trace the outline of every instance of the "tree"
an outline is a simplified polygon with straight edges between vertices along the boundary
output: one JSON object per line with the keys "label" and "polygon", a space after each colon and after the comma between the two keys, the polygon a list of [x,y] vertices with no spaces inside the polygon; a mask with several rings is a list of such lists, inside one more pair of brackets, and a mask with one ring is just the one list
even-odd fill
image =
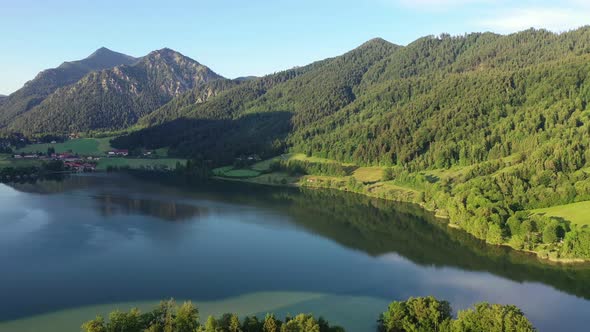
{"label": "tree", "polygon": [[439,301],[432,297],[425,297],[421,298],[411,298],[406,301],[400,301],[392,302],[387,311],[381,315],[379,327],[380,332],[455,332],[532,332],[536,330],[520,309],[512,305],[503,305],[483,303],[476,304],[474,308],[458,312],[458,319],[452,320],[450,305],[445,301]]}
{"label": "tree", "polygon": [[93,320],[88,321],[84,323],[81,327],[81,329],[85,332],[107,332],[107,331],[104,319],[102,316],[95,316],[97,317]]}
{"label": "tree", "polygon": [[551,220],[545,227],[543,231],[543,243],[548,244],[554,243],[558,241],[560,237],[563,232],[563,229],[556,220]]}
{"label": "tree", "polygon": [[387,167],[383,170],[382,179],[384,181],[389,181],[394,179],[395,177],[395,173],[393,168],[391,167]]}
{"label": "tree", "polygon": [[281,327],[281,332],[320,332],[320,327],[317,321],[313,317],[312,315],[301,314],[296,316],[292,319],[284,323]]}
{"label": "tree", "polygon": [[217,332],[217,321],[214,316],[209,316],[206,322],[205,327],[205,332]]}
{"label": "tree", "polygon": [[440,331],[447,326],[451,318],[452,311],[450,305],[447,301],[440,301],[432,297],[421,297],[419,298],[411,298],[406,301],[396,301],[391,303],[387,311],[381,315],[380,324],[380,331],[387,332],[416,331]]}
{"label": "tree", "polygon": [[483,303],[475,304],[475,308],[458,312],[458,318],[452,324],[452,332],[462,332],[466,331],[475,332],[532,332],[536,330],[520,309],[512,305],[504,305]]}
{"label": "tree", "polygon": [[130,332],[142,332],[142,318],[140,313],[137,308],[132,308],[129,313],[118,311],[118,310],[110,313],[109,317],[109,321],[107,325],[107,332],[117,332],[121,331]]}
{"label": "tree", "polygon": [[176,332],[193,332],[199,325],[199,312],[197,308],[192,304],[193,303],[189,301],[183,303],[177,311],[175,321]]}
{"label": "tree", "polygon": [[229,326],[229,332],[241,332],[240,320],[239,319],[237,315],[233,314],[234,315],[231,315]]}
{"label": "tree", "polygon": [[263,332],[279,332],[279,328],[276,320],[274,315],[272,314],[267,314],[264,321],[263,328]]}
{"label": "tree", "polygon": [[256,316],[249,316],[245,317],[242,324],[242,328],[243,332],[258,332],[262,329],[262,325],[261,323]]}
{"label": "tree", "polygon": [[500,226],[496,224],[489,224],[488,232],[487,233],[486,242],[491,243],[489,244],[499,245],[503,243],[504,241],[503,236],[503,232]]}
{"label": "tree", "polygon": [[310,315],[301,314],[292,319],[288,318],[284,319],[291,324],[287,327],[270,312],[262,323],[256,316],[245,317],[242,324],[236,314],[227,313],[218,319],[213,316],[208,317],[204,326],[198,323],[198,309],[190,302],[185,302],[180,307],[176,306],[173,300],[161,301],[159,306],[150,312],[142,315],[137,309],[132,309],[128,312],[114,311],[110,313],[108,323],[100,316],[83,324],[81,328],[83,332],[217,332],[278,332],[283,330],[301,332],[344,332],[342,328],[330,326],[328,322],[322,319],[317,321]]}

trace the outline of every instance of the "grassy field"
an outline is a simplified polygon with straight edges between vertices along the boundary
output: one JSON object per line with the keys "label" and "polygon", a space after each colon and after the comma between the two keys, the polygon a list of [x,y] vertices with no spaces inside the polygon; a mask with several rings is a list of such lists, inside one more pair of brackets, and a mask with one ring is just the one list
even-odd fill
{"label": "grassy field", "polygon": [[282,172],[272,172],[274,173],[269,173],[247,179],[248,182],[267,185],[285,185],[289,184],[290,185],[295,184],[299,181],[299,177],[292,176],[286,173]]}
{"label": "grassy field", "polygon": [[[309,187],[314,187],[333,188],[347,190],[347,182],[352,178],[361,183],[365,189],[365,194],[376,197],[380,197],[394,193],[396,198],[400,200],[410,201],[414,201],[419,194],[418,190],[391,182],[382,182],[385,167],[362,167],[356,168],[351,176],[336,176],[314,175],[295,176],[284,172],[270,172],[270,165],[277,160],[290,160],[307,161],[315,163],[333,163],[338,161],[323,158],[313,157],[308,157],[304,154],[285,154],[276,157],[258,162],[246,169],[235,169],[231,166],[227,166],[214,169],[213,172],[216,176],[224,178],[254,183],[269,185],[295,185]],[[354,164],[350,164],[340,163],[344,166],[354,166]]]}
{"label": "grassy field", "polygon": [[233,170],[233,166],[223,166],[225,167],[221,167],[213,169],[213,174],[217,176],[222,176],[227,172]]}
{"label": "grassy field", "polygon": [[530,212],[541,214],[544,214],[548,216],[559,217],[569,221],[575,224],[582,225],[590,225],[590,201],[581,202],[541,209],[534,210]]}
{"label": "grassy field", "polygon": [[246,169],[234,169],[227,171],[224,175],[224,176],[229,177],[246,178],[251,177],[255,177],[260,175],[260,172],[254,170]]}
{"label": "grassy field", "polygon": [[114,167],[128,167],[132,168],[151,167],[158,167],[165,166],[173,170],[179,161],[183,165],[186,161],[183,159],[166,158],[158,159],[147,159],[125,158],[102,158],[97,165],[97,170],[106,170],[109,166]]}
{"label": "grassy field", "polygon": [[[286,154],[258,162],[247,168],[240,169],[236,169],[232,166],[226,166],[217,168],[213,170],[214,175],[222,177],[233,178],[255,178],[261,176],[261,174],[270,170],[270,167],[273,162],[279,160],[293,160],[306,161],[318,163],[323,163],[334,162],[333,160],[315,157],[308,157],[304,154],[300,153],[294,154]],[[284,178],[289,184],[293,180],[292,177],[276,176],[270,179],[271,182],[276,180],[280,177],[279,181]],[[270,180],[269,179],[264,179],[266,180],[254,181],[263,183]],[[350,164],[342,164],[346,166]]]}
{"label": "grassy field", "polygon": [[359,181],[365,183],[371,183],[381,181],[383,177],[384,167],[360,167],[353,172],[354,178]]}
{"label": "grassy field", "polygon": [[[164,166],[174,170],[178,161],[183,164],[187,161],[183,159],[168,158],[150,159],[128,158],[108,158],[104,157],[99,160],[97,166],[97,170],[104,171],[110,166],[115,167],[128,167],[137,169],[143,167],[160,167]],[[24,167],[40,165],[43,161],[34,159],[13,159],[12,155],[0,154],[0,168],[11,167]]]}
{"label": "grassy field", "polygon": [[274,161],[279,160],[281,159],[280,155],[279,157],[277,157],[261,161],[254,164],[250,167],[251,169],[256,170],[262,172],[267,171],[269,170],[271,165]]}
{"label": "grassy field", "polygon": [[49,144],[51,143],[43,144],[32,144],[16,151],[18,153],[24,152],[25,153],[33,153],[40,152],[45,153],[49,147],[54,147],[57,153],[70,152],[85,155],[101,156],[105,155],[108,151],[113,149],[110,144],[111,138],[82,138],[76,139],[68,140],[63,143]]}
{"label": "grassy field", "polygon": [[[110,140],[114,137],[107,137],[105,138],[84,138],[68,140],[62,143],[50,144],[51,143],[37,144],[33,144],[17,150],[16,153],[38,153],[36,152],[46,153],[49,147],[54,147],[56,152],[59,153],[70,152],[86,156],[105,156],[108,151],[115,150],[110,144]],[[164,157],[168,157],[168,148],[161,148],[153,151],[153,156]]]}
{"label": "grassy field", "polygon": [[42,162],[38,160],[17,159],[13,159],[11,155],[4,154],[0,154],[0,168],[11,167],[26,167],[38,165]]}
{"label": "grassy field", "polygon": [[[280,156],[285,160],[292,160],[307,161],[317,163],[331,163],[335,162],[335,160],[317,157],[309,157],[302,153],[293,153],[291,154],[287,154]],[[344,166],[352,166],[355,164],[349,163],[340,163]]]}
{"label": "grassy field", "polygon": [[260,176],[261,172],[253,169],[236,169],[232,166],[223,166],[225,167],[220,167],[213,170],[213,174],[217,176],[232,178],[248,178]]}

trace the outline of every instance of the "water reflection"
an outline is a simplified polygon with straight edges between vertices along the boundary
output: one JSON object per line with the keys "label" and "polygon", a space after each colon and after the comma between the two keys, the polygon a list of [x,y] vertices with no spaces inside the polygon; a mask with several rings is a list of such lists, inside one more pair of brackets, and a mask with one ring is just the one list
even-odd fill
{"label": "water reflection", "polygon": [[190,219],[196,217],[206,217],[208,210],[206,207],[198,207],[187,204],[183,204],[172,201],[167,201],[152,199],[146,199],[123,196],[112,195],[108,193],[104,193],[93,197],[98,204],[98,208],[103,216],[110,217],[117,214],[150,216],[169,221],[181,221]]}
{"label": "water reflection", "polygon": [[0,274],[0,293],[8,304],[0,305],[0,320],[77,306],[126,301],[152,300],[169,297],[216,300],[248,293],[271,291],[315,292],[326,294],[375,298],[380,301],[433,294],[451,301],[460,308],[482,300],[521,305],[539,327],[551,330],[560,317],[569,317],[564,327],[579,331],[590,308],[590,269],[586,266],[560,266],[541,263],[536,258],[502,248],[488,246],[462,232],[452,229],[417,207],[333,191],[262,187],[220,182],[204,184],[177,183],[159,179],[138,179],[116,176],[91,175],[73,177],[62,182],[43,181],[36,184],[0,186],[0,260],[4,273]]}

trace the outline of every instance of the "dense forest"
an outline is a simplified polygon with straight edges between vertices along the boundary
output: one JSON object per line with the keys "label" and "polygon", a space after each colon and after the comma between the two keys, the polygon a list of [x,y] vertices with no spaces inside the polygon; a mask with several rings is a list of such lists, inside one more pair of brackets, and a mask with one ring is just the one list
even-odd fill
{"label": "dense forest", "polygon": [[[157,308],[150,312],[142,313],[137,309],[132,309],[128,312],[116,311],[111,312],[107,321],[101,316],[82,324],[82,332],[140,332],[144,331],[157,332],[335,332],[345,331],[342,327],[332,326],[323,318],[315,319],[311,314],[300,314],[293,317],[288,315],[283,321],[270,312],[262,319],[256,316],[248,316],[241,318],[235,314],[228,313],[217,318],[210,315],[204,324],[200,324],[199,309],[189,301],[178,306],[173,299],[161,302]],[[438,300],[432,297],[424,297],[392,302],[378,320],[377,332],[403,332],[418,331],[441,332],[532,332],[536,330],[520,309],[514,306],[483,303],[476,304],[474,308],[460,311],[456,319],[452,319],[452,310],[448,302]]]}
{"label": "dense forest", "polygon": [[[172,120],[162,115],[162,121],[155,120],[160,114],[157,110],[150,115],[150,127],[116,139],[113,144],[123,147],[145,146],[151,149],[169,145],[171,154],[212,160],[216,164],[229,164],[240,155],[256,154],[267,157],[288,151],[359,165],[377,165],[391,168],[390,176],[418,186],[424,193],[418,202],[449,217],[451,221],[472,234],[493,244],[506,243],[517,249],[534,250],[559,246],[556,255],[561,258],[590,258],[590,230],[561,220],[529,215],[528,210],[590,199],[590,176],[587,169],[590,158],[590,113],[588,102],[590,95],[590,28],[586,27],[561,34],[533,29],[505,36],[488,33],[459,36],[442,35],[422,38],[402,48],[377,38],[344,55],[292,70],[250,81],[223,92],[206,102],[181,108]],[[446,170],[462,166],[467,171],[450,179],[426,178],[420,173],[429,170]]]}

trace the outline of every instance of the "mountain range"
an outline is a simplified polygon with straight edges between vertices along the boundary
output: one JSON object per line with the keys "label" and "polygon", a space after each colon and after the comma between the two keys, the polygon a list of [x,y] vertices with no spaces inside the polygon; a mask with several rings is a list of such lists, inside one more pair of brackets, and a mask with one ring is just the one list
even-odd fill
{"label": "mountain range", "polygon": [[99,49],[85,59],[77,61],[66,62],[62,63],[59,67],[42,71],[32,80],[28,82],[20,89],[8,96],[0,106],[0,125],[4,126],[17,117],[29,111],[58,89],[73,84],[89,73],[95,71],[113,67],[118,65],[134,63],[137,59],[127,55],[111,51],[103,47]]}
{"label": "mountain range", "polygon": [[[543,30],[529,30],[505,36],[491,33],[477,33],[455,37],[448,35],[423,37],[406,46],[395,45],[381,39],[374,39],[343,55],[263,77],[239,83],[202,103],[177,103],[165,106],[139,120],[134,132],[115,141],[123,146],[170,147],[170,152],[182,156],[205,156],[209,159],[227,162],[239,155],[255,153],[270,156],[289,149],[343,161],[369,165],[408,163],[417,169],[480,162],[496,156],[508,155],[527,150],[523,139],[536,140],[540,133],[531,124],[556,115],[539,113],[566,100],[577,100],[577,108],[586,108],[585,74],[590,52],[590,28],[582,28],[567,33],[557,34]],[[520,137],[507,137],[519,126],[528,128]]]}
{"label": "mountain range", "polygon": [[[160,107],[175,97],[203,83],[223,78],[205,66],[177,52],[166,48],[152,52],[138,59],[101,48],[84,60],[66,63],[55,69],[44,71],[18,91],[9,96],[7,102],[0,107],[0,119],[4,119],[8,130],[29,133],[51,132],[58,133],[124,129],[133,124],[141,117]],[[49,81],[48,77],[59,77]]]}

